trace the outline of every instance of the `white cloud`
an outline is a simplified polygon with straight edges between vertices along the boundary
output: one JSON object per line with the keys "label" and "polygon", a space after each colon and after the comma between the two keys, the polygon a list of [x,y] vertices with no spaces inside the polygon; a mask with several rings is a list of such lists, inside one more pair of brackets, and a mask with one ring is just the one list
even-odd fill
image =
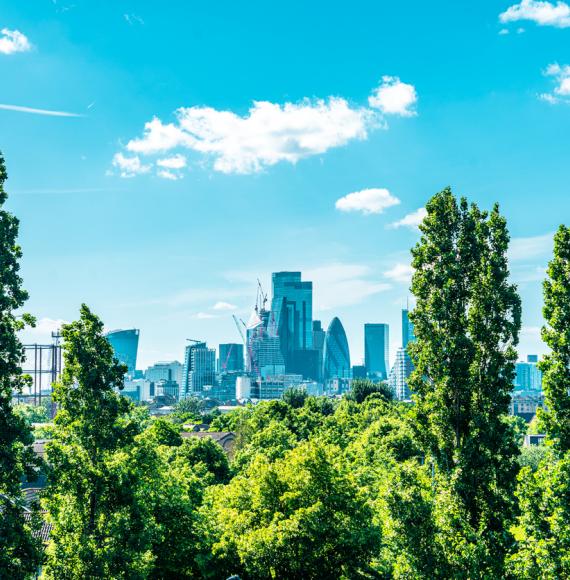
{"label": "white cloud", "polygon": [[210,313],[204,312],[199,312],[192,317],[200,320],[213,319],[218,318],[218,316]]}
{"label": "white cloud", "polygon": [[259,172],[280,162],[295,164],[302,159],[322,154],[333,148],[344,146],[353,140],[365,140],[371,130],[388,127],[383,116],[392,115],[411,116],[416,114],[412,108],[418,98],[413,85],[403,83],[396,77],[383,77],[382,83],[369,98],[369,107],[352,105],[343,97],[333,96],[326,99],[303,99],[297,103],[287,102],[282,104],[256,100],[244,116],[228,110],[219,110],[205,106],[180,107],[175,111],[175,122],[166,123],[156,117],[145,124],[142,136],[128,141],[126,148],[130,153],[147,156],[189,150],[213,160],[214,170],[225,173],[251,174]]}
{"label": "white cloud", "polygon": [[221,111],[208,107],[179,108],[176,114],[178,124],[163,124],[157,117],[145,125],[145,133],[141,139],[131,140],[127,145],[128,150],[135,153],[150,154],[168,151],[180,146],[213,157],[215,170],[225,173],[254,173],[282,161],[293,163],[307,157],[323,153],[332,148],[344,145],[352,140],[366,138],[368,129],[373,125],[373,115],[368,109],[352,108],[345,99],[332,97],[327,101],[306,99],[299,104],[287,103],[281,105],[268,102],[254,102],[247,115],[240,116],[230,111]]}
{"label": "white cloud", "polygon": [[553,251],[553,233],[546,233],[548,234],[530,237],[524,237],[512,238],[508,253],[510,261],[519,261],[537,258],[542,258],[549,257]]}
{"label": "white cloud", "polygon": [[557,83],[552,93],[544,93],[540,95],[540,98],[552,104],[557,104],[562,102],[566,103],[570,103],[570,65],[566,65],[560,66],[557,62],[549,65],[544,72],[545,76],[553,77]]}
{"label": "white cloud", "polygon": [[169,169],[181,169],[186,167],[187,161],[185,155],[178,154],[171,157],[157,160],[157,166],[162,167]]}
{"label": "white cloud", "polygon": [[355,192],[350,193],[341,198],[336,201],[335,206],[339,211],[348,212],[361,212],[366,215],[371,214],[381,214],[385,209],[399,204],[400,200],[391,194],[387,189],[381,188],[371,188]]}
{"label": "white cloud", "polygon": [[32,47],[27,37],[22,33],[17,30],[10,30],[7,28],[0,29],[0,54],[8,55],[20,52],[28,52]]}
{"label": "white cloud", "polygon": [[384,273],[385,277],[394,281],[400,283],[410,284],[412,279],[413,269],[409,264],[397,263],[394,267]]}
{"label": "white cloud", "polygon": [[177,174],[171,171],[167,170],[159,170],[156,175],[162,178],[174,181],[178,180],[180,178],[179,174]]}
{"label": "white cloud", "polygon": [[236,308],[238,307],[233,304],[226,302],[222,301],[218,301],[212,308],[213,310],[224,311],[232,311],[238,309]]}
{"label": "white cloud", "polygon": [[389,289],[389,284],[371,278],[371,268],[365,265],[344,263],[334,263],[314,268],[302,268],[303,279],[313,281],[315,310],[320,311],[335,309],[360,303],[371,296]]}
{"label": "white cloud", "polygon": [[378,109],[386,115],[392,114],[407,117],[414,116],[417,114],[413,108],[418,99],[416,90],[413,85],[401,82],[399,77],[387,76],[382,76],[382,83],[373,93],[368,100],[370,107]]}
{"label": "white cloud", "polygon": [[532,21],[541,26],[551,26],[561,28],[570,27],[570,7],[567,3],[560,1],[553,3],[547,1],[527,0],[523,0],[519,3],[511,6],[504,12],[499,15],[499,20],[503,23],[522,21],[527,20]]}
{"label": "white cloud", "polygon": [[0,109],[10,111],[27,113],[43,115],[47,116],[68,117],[81,117],[84,115],[69,112],[41,109],[34,108],[23,106],[7,104],[0,104]]}
{"label": "white cloud", "polygon": [[67,323],[67,321],[62,319],[54,319],[47,317],[44,317],[37,319],[35,328],[25,328],[20,334],[20,339],[25,343],[41,343],[50,344],[52,340],[51,333],[61,330],[62,325]]}
{"label": "white cloud", "polygon": [[416,230],[427,215],[427,210],[423,207],[422,207],[408,214],[401,219],[389,225],[391,227],[396,229],[402,227],[407,227],[413,230]]}
{"label": "white cloud", "polygon": [[507,35],[509,34],[509,30],[505,28],[501,29],[500,29],[498,34],[501,35]]}
{"label": "white cloud", "polygon": [[138,156],[130,157],[126,157],[120,152],[113,157],[113,166],[119,169],[121,177],[128,178],[140,174],[150,172],[151,166],[142,164],[140,159]]}

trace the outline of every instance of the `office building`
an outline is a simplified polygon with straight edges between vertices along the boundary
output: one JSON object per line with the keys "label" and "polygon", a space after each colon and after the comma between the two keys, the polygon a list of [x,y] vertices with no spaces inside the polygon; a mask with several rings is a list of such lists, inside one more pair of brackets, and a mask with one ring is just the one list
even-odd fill
{"label": "office building", "polygon": [[353,365],[352,368],[352,378],[355,379],[363,379],[367,378],[367,373],[366,366],[364,365]]}
{"label": "office building", "polygon": [[243,344],[235,343],[226,343],[219,345],[218,371],[222,373],[225,372],[244,371],[244,353]]}
{"label": "office building", "polygon": [[389,376],[388,383],[392,390],[395,396],[399,400],[410,400],[410,390],[408,384],[408,379],[414,368],[411,360],[405,348],[400,347],[396,354],[396,359]]}
{"label": "office building", "polygon": [[402,348],[407,348],[408,343],[415,340],[414,330],[414,326],[409,317],[409,309],[402,309]]}
{"label": "office building", "polygon": [[351,370],[349,348],[345,331],[339,319],[336,316],[331,322],[326,333],[324,353],[324,368],[323,375],[324,381],[329,381],[336,378],[343,379],[351,379]]}
{"label": "office building", "polygon": [[538,355],[529,355],[526,362],[517,362],[515,368],[514,389],[522,391],[542,391],[542,373],[537,367]]}
{"label": "office building", "polygon": [[156,383],[163,381],[171,381],[176,383],[180,386],[182,384],[183,370],[183,365],[178,361],[161,361],[163,362],[158,362],[148,368],[145,372],[145,378],[150,381]]}
{"label": "office building", "polygon": [[206,386],[212,386],[216,384],[215,362],[216,358],[215,350],[208,348],[205,342],[196,342],[193,344],[187,345],[185,351],[185,358],[183,372],[183,383],[180,397],[185,398],[191,396],[203,396],[204,391]]}
{"label": "office building", "polygon": [[376,324],[368,323],[364,325],[365,351],[365,364],[367,376],[374,380],[385,380],[388,378],[389,358],[389,324]]}
{"label": "office building", "polygon": [[313,347],[317,352],[317,359],[316,363],[317,367],[317,376],[313,379],[320,383],[323,379],[324,348],[325,343],[326,333],[323,328],[320,320],[313,320]]}
{"label": "office building", "polygon": [[139,329],[117,329],[109,332],[105,335],[113,348],[116,358],[123,364],[127,366],[127,375],[134,378],[136,367],[139,338]]}
{"label": "office building", "polygon": [[273,317],[273,313],[262,308],[260,309],[256,306],[249,320],[246,328],[246,332],[248,348],[248,361],[247,370],[255,376],[265,378],[271,376],[280,375],[285,373],[285,361],[282,352],[280,338],[277,334],[277,328]]}
{"label": "office building", "polygon": [[301,281],[301,272],[274,272],[272,276],[272,289],[273,293],[271,310],[285,363],[286,373],[291,374],[301,374],[304,378],[316,380],[320,375],[318,349],[313,349],[312,292],[312,281]]}

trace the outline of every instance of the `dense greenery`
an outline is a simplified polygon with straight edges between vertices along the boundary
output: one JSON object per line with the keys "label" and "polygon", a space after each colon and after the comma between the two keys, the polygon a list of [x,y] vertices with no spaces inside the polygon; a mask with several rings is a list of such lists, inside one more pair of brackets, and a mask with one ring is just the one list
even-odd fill
{"label": "dense greenery", "polygon": [[[125,369],[115,358],[99,318],[83,305],[78,320],[62,327],[65,369],[52,397],[58,408],[48,447],[49,479],[42,503],[53,526],[42,573],[47,578],[190,578],[223,579],[237,573],[242,580],[289,579],[458,578],[570,578],[570,273],[570,231],[562,226],[555,237],[555,252],[544,287],[546,326],[542,334],[552,353],[543,360],[548,408],[530,427],[508,413],[522,307],[515,286],[509,282],[507,225],[496,206],[488,213],[445,190],[430,199],[419,242],[412,251],[414,270],[412,289],[417,301],[412,316],[416,338],[410,349],[415,369],[410,381],[414,404],[396,401],[387,384],[355,379],[343,398],[316,397],[299,388],[288,389],[282,399],[247,405],[224,415],[207,413],[201,400],[188,398],[176,405],[171,415],[156,419],[121,395]],[[33,464],[27,447],[31,441],[30,424],[47,418],[42,410],[10,405],[8,394],[22,385],[21,348],[14,334],[24,323],[12,313],[25,300],[15,266],[19,257],[14,226],[4,237],[10,267],[1,274],[6,296],[0,300],[1,349],[0,396],[0,420],[13,427],[2,435],[1,461],[12,470],[0,472],[2,520],[0,577],[29,577],[39,564],[38,553],[19,506],[19,486],[24,466]],[[235,446],[229,456],[207,433],[184,433],[184,424],[209,424],[209,430],[234,432]],[[525,432],[547,429],[548,446],[522,447]],[[0,212],[0,223],[18,224]]]}
{"label": "dense greenery", "polygon": [[34,572],[40,561],[41,552],[38,543],[32,536],[32,528],[24,521],[23,500],[20,487],[22,479],[27,475],[33,478],[32,468],[36,463],[30,444],[33,440],[29,424],[21,414],[14,412],[12,405],[12,392],[20,392],[27,383],[21,368],[24,361],[24,349],[17,336],[17,332],[23,329],[26,324],[33,324],[33,319],[27,315],[16,316],[15,312],[22,307],[28,296],[22,288],[22,281],[19,275],[19,261],[21,257],[21,250],[17,243],[19,220],[3,209],[7,196],[3,188],[7,177],[4,159],[0,153],[0,578],[23,578]]}

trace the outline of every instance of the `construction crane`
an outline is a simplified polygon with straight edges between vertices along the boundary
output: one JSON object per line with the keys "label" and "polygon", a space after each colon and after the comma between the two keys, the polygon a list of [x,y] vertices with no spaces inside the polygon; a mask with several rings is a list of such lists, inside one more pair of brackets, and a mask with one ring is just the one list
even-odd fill
{"label": "construction crane", "polygon": [[[257,281],[258,285],[258,297],[261,298],[262,308],[262,310],[265,310],[265,307],[268,300],[267,295],[268,294],[264,292],[260,281],[258,277]],[[256,302],[256,311],[257,309],[257,300]]]}
{"label": "construction crane", "polygon": [[[244,345],[247,349],[247,342],[244,334],[240,326],[239,321],[239,320],[236,315],[232,315],[238,331],[242,339]],[[242,319],[241,323],[243,324],[244,328],[245,324]]]}
{"label": "construction crane", "polygon": [[189,338],[185,339],[190,342],[192,342],[198,344],[203,342],[205,341],[193,339]]}

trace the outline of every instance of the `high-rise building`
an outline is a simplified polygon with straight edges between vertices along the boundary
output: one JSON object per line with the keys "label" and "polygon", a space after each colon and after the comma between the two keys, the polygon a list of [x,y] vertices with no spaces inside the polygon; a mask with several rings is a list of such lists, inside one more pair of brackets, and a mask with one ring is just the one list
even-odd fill
{"label": "high-rise building", "polygon": [[368,323],[364,325],[365,349],[365,366],[368,377],[372,379],[385,380],[388,378],[389,359],[389,325],[381,323]]}
{"label": "high-rise building", "polygon": [[396,354],[396,359],[389,376],[388,383],[394,393],[395,397],[399,400],[406,400],[410,399],[410,392],[408,384],[408,379],[414,367],[412,362],[405,348],[400,347]]}
{"label": "high-rise building", "polygon": [[164,361],[162,362],[158,362],[148,368],[145,372],[145,379],[155,383],[162,381],[170,381],[175,382],[181,387],[183,372],[183,365],[178,361]]}
{"label": "high-rise building", "polygon": [[345,331],[342,324],[336,316],[331,322],[326,333],[324,353],[324,368],[323,377],[326,382],[336,378],[345,379],[351,378],[351,371],[349,347]]}
{"label": "high-rise building", "polygon": [[527,362],[517,362],[515,368],[514,389],[524,391],[542,391],[542,373],[538,368],[538,355],[527,355]]}
{"label": "high-rise building", "polygon": [[272,312],[262,309],[255,308],[246,327],[246,332],[248,348],[248,361],[247,370],[256,376],[264,378],[271,376],[280,375],[285,372],[285,362],[281,347],[280,338],[277,334],[277,331]]}
{"label": "high-rise building", "polygon": [[136,369],[139,335],[140,331],[137,329],[120,329],[107,332],[106,337],[114,350],[116,358],[123,364],[127,366],[127,375],[133,377]]}
{"label": "high-rise building", "polygon": [[409,313],[408,309],[402,309],[402,348],[407,348],[408,343],[415,341],[414,329],[414,325],[409,319]]}
{"label": "high-rise building", "polygon": [[218,371],[223,372],[244,371],[244,353],[243,344],[235,343],[227,343],[225,344],[220,344],[219,347]]}
{"label": "high-rise building", "polygon": [[313,320],[313,347],[317,352],[317,376],[313,379],[320,383],[321,383],[323,378],[324,349],[326,334],[323,328],[320,320]]}
{"label": "high-rise building", "polygon": [[275,322],[276,332],[279,337],[287,374],[299,374],[308,379],[316,380],[319,376],[319,352],[313,345],[312,300],[312,281],[301,281],[301,272],[274,272],[272,276],[272,286],[273,294],[271,311]]}
{"label": "high-rise building", "polygon": [[215,362],[216,358],[215,349],[208,348],[205,342],[198,342],[186,346],[183,374],[183,383],[180,398],[185,398],[191,396],[202,396],[206,385],[212,386],[216,384]]}

